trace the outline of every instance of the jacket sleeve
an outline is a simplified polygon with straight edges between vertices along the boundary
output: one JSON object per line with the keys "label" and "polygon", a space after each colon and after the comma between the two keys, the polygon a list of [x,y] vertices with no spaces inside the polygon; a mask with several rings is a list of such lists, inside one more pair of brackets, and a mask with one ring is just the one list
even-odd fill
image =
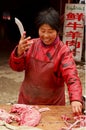
{"label": "jacket sleeve", "polygon": [[69,49],[69,47],[68,49],[65,45],[64,51],[63,49],[61,64],[60,68],[62,72],[62,75],[67,85],[69,94],[70,102],[73,101],[78,101],[82,102],[82,87],[80,79],[78,75],[78,73],[75,62],[73,58],[73,56]]}
{"label": "jacket sleeve", "polygon": [[9,64],[12,69],[16,71],[23,71],[25,68],[25,53],[23,54],[19,57],[16,56],[16,52],[17,46],[12,52],[9,59]]}

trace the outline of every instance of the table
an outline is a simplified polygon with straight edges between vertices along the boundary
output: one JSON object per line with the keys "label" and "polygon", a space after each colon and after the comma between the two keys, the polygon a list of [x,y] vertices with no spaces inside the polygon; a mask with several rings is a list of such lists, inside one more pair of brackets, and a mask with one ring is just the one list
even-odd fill
{"label": "table", "polygon": [[[69,117],[72,118],[73,116],[72,109],[71,111],[71,106],[70,105],[66,106],[55,106],[49,105],[51,106],[47,105],[39,105],[38,104],[39,108],[43,108],[47,107],[51,109],[48,111],[42,112],[41,115],[42,115],[41,120],[38,126],[37,127],[37,128],[41,128],[43,130],[58,130],[64,126],[65,126],[65,124],[61,118],[61,116],[65,114]],[[0,105],[0,109],[6,109],[4,110],[9,111],[11,107],[11,105]]]}

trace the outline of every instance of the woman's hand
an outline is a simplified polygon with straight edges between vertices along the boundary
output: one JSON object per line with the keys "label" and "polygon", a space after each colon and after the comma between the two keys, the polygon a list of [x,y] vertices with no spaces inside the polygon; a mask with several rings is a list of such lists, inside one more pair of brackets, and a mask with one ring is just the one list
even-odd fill
{"label": "woman's hand", "polygon": [[34,41],[32,41],[30,36],[26,38],[26,32],[24,32],[23,35],[20,40],[18,45],[17,54],[19,56],[21,56],[24,52],[25,51],[28,49],[29,49],[29,48],[33,42]]}
{"label": "woman's hand", "polygon": [[72,110],[74,114],[78,115],[82,114],[82,103],[78,101],[72,101],[71,104]]}

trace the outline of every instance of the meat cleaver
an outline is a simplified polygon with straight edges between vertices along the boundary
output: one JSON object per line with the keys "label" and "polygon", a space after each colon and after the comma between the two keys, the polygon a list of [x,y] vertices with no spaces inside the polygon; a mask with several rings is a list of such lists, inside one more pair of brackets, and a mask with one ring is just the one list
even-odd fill
{"label": "meat cleaver", "polygon": [[17,25],[21,35],[22,36],[24,32],[24,28],[22,23],[19,19],[15,17],[15,22]]}

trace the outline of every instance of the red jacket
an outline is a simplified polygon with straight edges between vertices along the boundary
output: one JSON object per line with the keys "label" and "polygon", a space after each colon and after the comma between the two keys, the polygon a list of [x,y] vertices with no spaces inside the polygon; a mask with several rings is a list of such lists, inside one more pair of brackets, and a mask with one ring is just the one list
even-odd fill
{"label": "red jacket", "polygon": [[33,104],[45,104],[61,105],[65,105],[65,89],[64,82],[67,84],[68,88],[69,95],[70,101],[73,101],[74,100],[82,102],[82,88],[80,80],[78,76],[77,70],[76,67],[72,54],[67,46],[57,38],[55,41],[55,42],[48,46],[43,44],[39,37],[35,39],[33,39],[34,41],[33,45],[31,46],[29,50],[24,53],[21,57],[16,57],[16,49],[14,49],[10,57],[10,62],[9,62],[12,69],[16,71],[21,71],[25,70],[25,77],[20,89],[19,100],[18,98],[18,103]]}

